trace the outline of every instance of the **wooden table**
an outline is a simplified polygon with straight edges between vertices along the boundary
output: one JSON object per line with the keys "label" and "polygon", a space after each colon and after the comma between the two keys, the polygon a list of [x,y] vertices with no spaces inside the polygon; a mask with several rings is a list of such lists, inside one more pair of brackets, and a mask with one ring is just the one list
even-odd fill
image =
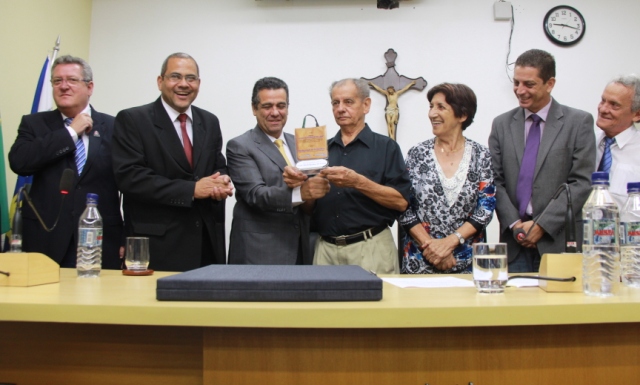
{"label": "wooden table", "polygon": [[502,295],[480,295],[472,288],[404,289],[385,283],[382,302],[280,303],[195,302],[159,302],[155,300],[156,279],[172,273],[158,273],[150,277],[126,277],[115,271],[104,271],[99,279],[76,279],[74,270],[61,269],[61,283],[25,288],[0,287],[0,383],[31,384],[346,384],[516,384],[637,384],[640,380],[640,291],[623,287],[619,296],[606,299],[588,297],[580,293],[547,293],[537,288],[510,288]]}

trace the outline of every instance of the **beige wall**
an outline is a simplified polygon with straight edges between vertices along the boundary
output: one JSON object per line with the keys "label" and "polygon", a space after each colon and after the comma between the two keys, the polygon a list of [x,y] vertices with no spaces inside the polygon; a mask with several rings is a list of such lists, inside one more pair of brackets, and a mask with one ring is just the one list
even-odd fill
{"label": "beige wall", "polygon": [[61,38],[60,54],[71,54],[89,59],[89,52],[92,0],[0,0],[0,115],[2,119],[2,131],[4,146],[4,153],[7,170],[7,187],[11,197],[17,176],[10,170],[6,156],[15,139],[18,126],[22,115],[29,114],[38,78],[46,55],[51,52],[58,34]]}

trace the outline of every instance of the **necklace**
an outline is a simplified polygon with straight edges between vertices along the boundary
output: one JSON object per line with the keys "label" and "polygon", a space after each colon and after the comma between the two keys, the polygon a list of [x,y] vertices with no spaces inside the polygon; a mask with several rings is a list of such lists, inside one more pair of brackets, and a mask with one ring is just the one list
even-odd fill
{"label": "necklace", "polygon": [[441,144],[439,139],[437,139],[437,143],[440,147],[440,152],[445,154],[448,156],[450,155],[458,152],[464,148],[466,140],[464,139],[463,138],[462,144],[459,148],[447,151],[445,149],[443,145]]}

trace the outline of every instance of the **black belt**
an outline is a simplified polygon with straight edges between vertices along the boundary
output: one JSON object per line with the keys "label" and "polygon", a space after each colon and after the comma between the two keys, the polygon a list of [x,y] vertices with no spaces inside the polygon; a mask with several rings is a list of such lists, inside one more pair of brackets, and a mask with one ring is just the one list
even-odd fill
{"label": "black belt", "polygon": [[360,242],[366,239],[369,239],[387,229],[388,227],[387,225],[383,225],[378,227],[368,229],[364,231],[354,234],[350,235],[333,237],[331,236],[322,236],[322,239],[327,242],[340,246],[344,246]]}

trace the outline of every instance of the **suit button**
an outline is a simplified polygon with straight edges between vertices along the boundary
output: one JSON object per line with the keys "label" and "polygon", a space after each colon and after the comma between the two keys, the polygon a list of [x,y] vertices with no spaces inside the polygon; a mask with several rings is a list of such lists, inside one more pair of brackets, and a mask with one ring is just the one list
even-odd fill
{"label": "suit button", "polygon": [[196,221],[195,224],[196,227],[200,227],[200,221]]}

